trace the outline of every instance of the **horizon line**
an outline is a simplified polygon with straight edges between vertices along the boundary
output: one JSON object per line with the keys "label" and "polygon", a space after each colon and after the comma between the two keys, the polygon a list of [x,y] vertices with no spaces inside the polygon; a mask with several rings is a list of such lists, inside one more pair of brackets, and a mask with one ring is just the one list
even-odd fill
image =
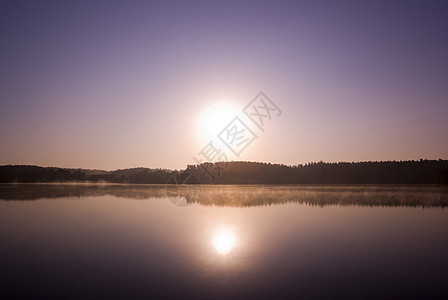
{"label": "horizon line", "polygon": [[311,164],[316,164],[320,163],[327,164],[341,164],[346,163],[350,164],[363,163],[392,163],[413,162],[436,161],[448,161],[448,159],[441,159],[443,158],[433,159],[421,158],[417,160],[389,160],[379,161],[375,160],[363,161],[349,161],[327,162],[321,160],[319,161],[311,161],[306,163],[290,164],[265,162],[251,161],[224,161],[208,162],[204,162],[197,164],[187,164],[185,168],[178,169],[162,168],[154,168],[141,166],[122,168],[113,169],[105,170],[107,169],[89,168],[63,167],[57,166],[48,166],[29,164],[8,164],[0,165],[0,167],[29,167],[52,168],[82,170],[101,171],[110,172],[122,170],[139,169],[163,170],[170,171],[175,171],[186,170],[190,166],[197,166],[205,164],[226,163],[255,163],[260,164],[285,166],[289,167],[304,166]]}

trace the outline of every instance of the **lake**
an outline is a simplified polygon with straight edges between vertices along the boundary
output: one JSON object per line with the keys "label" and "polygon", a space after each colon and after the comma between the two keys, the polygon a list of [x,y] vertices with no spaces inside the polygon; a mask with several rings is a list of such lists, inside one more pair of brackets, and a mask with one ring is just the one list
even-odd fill
{"label": "lake", "polygon": [[265,298],[336,299],[433,299],[446,297],[448,278],[448,188],[437,186],[397,186],[267,185],[253,186],[192,185],[188,186],[87,184],[14,184],[0,186],[0,299],[114,299],[185,298],[208,299]]}

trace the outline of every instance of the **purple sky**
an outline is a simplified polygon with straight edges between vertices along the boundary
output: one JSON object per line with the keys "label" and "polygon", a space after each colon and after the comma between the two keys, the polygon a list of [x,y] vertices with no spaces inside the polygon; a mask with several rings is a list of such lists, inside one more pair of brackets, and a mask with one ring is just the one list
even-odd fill
{"label": "purple sky", "polygon": [[282,115],[270,123],[265,133],[257,130],[258,137],[240,157],[228,157],[233,160],[247,160],[292,164],[320,161],[402,160],[426,158],[448,158],[448,6],[441,1],[383,1],[290,1],[72,1],[14,1],[2,5],[0,15],[0,164],[16,164],[111,169],[139,166],[170,168],[184,168],[207,143],[198,124],[205,111],[215,103],[225,103],[242,108],[261,90],[282,109]]}

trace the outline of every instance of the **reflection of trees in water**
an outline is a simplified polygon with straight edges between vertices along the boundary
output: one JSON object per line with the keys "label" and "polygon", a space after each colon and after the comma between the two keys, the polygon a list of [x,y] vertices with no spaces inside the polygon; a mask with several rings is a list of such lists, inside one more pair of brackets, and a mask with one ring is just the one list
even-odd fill
{"label": "reflection of trees in water", "polygon": [[74,198],[89,197],[112,196],[122,198],[141,199],[145,199],[153,197],[158,198],[165,197],[166,193],[165,192],[164,185],[131,185],[109,184],[13,184],[9,185],[0,185],[0,199],[5,200],[34,200],[48,198]]}
{"label": "reflection of trees in water", "polygon": [[[427,185],[403,186],[395,185],[349,186],[327,185],[204,185],[199,186],[200,192],[192,197],[191,190],[188,186],[178,189],[178,197],[184,197],[188,203],[196,203],[205,205],[244,207],[293,203],[300,203],[313,206],[339,205],[374,206],[389,206],[398,207],[402,206],[417,207],[448,207],[448,187]],[[74,198],[108,196],[133,199],[142,199],[157,198],[161,200],[166,199],[167,194],[166,185],[122,185],[106,184],[102,185],[50,184],[17,184],[13,185],[0,185],[0,200],[34,200],[48,198]]]}
{"label": "reflection of trees in water", "polygon": [[186,207],[192,205],[200,192],[200,186],[197,177],[193,174],[186,172],[182,172],[182,173],[171,176],[167,182],[165,186],[166,192],[166,196],[170,202],[176,206],[181,207]]}

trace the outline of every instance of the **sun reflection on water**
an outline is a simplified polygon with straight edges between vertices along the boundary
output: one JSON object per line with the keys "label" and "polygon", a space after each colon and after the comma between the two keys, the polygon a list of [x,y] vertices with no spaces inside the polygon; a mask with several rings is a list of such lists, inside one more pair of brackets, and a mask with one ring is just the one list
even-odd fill
{"label": "sun reflection on water", "polygon": [[215,248],[220,254],[225,255],[229,253],[231,251],[235,244],[235,239],[232,233],[228,232],[224,231],[226,232],[221,232],[214,238],[213,243]]}

